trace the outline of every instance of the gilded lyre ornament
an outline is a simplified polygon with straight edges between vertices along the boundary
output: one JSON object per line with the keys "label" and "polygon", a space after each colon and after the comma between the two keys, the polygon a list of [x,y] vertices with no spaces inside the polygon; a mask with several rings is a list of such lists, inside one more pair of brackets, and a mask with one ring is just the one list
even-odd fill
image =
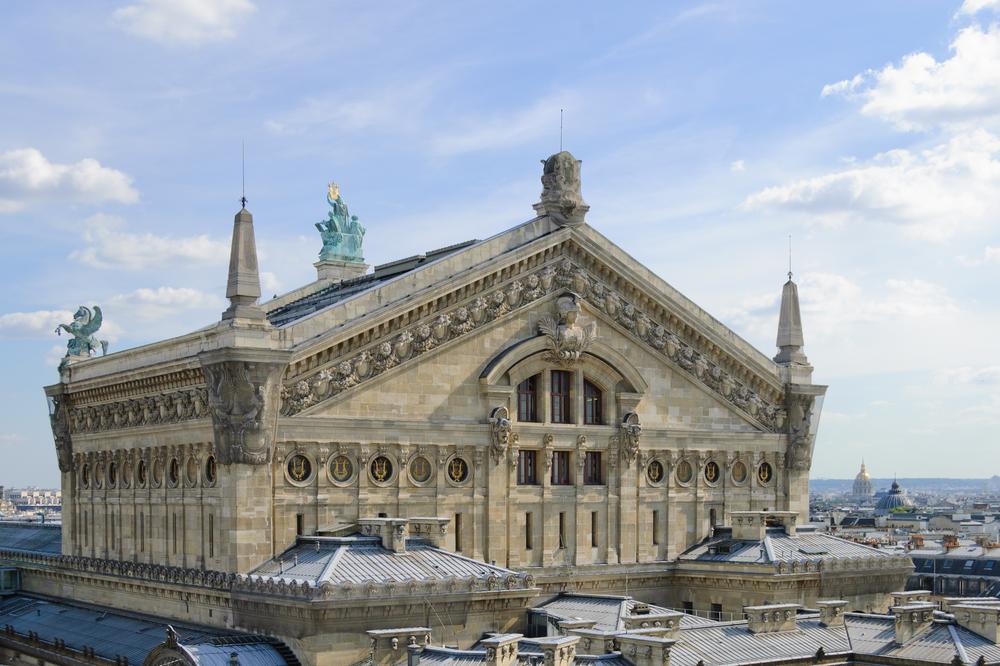
{"label": "gilded lyre ornament", "polygon": [[362,247],[363,239],[366,230],[360,223],[357,216],[351,215],[336,183],[332,182],[328,186],[327,201],[331,208],[326,219],[315,225],[321,235],[323,246],[319,255],[321,261],[338,261],[360,263],[364,262]]}
{"label": "gilded lyre ornament", "polygon": [[767,484],[771,480],[772,474],[772,469],[769,463],[763,461],[758,468],[758,480],[763,484]]}
{"label": "gilded lyre ornament", "polygon": [[719,468],[717,462],[711,461],[705,466],[705,477],[708,482],[713,483],[717,481],[719,477]]}
{"label": "gilded lyre ornament", "polygon": [[382,483],[388,480],[392,474],[392,463],[385,456],[379,456],[372,461],[371,470],[372,477],[377,483]]}
{"label": "gilded lyre ornament", "polygon": [[460,458],[453,458],[450,462],[448,468],[449,476],[453,482],[459,483],[464,482],[468,476],[468,467],[466,462]]}
{"label": "gilded lyre ornament", "polygon": [[556,299],[556,316],[545,316],[538,322],[539,332],[549,339],[549,348],[546,359],[557,364],[567,366],[576,363],[596,339],[596,324],[592,322],[586,326],[582,326],[577,323],[580,313],[579,298],[577,294],[569,293]]}
{"label": "gilded lyre ornament", "polygon": [[341,454],[336,456],[330,463],[331,475],[336,482],[343,483],[349,480],[353,474],[353,466],[350,459],[346,456]]}
{"label": "gilded lyre ornament", "polygon": [[101,308],[95,305],[92,309],[81,305],[73,316],[73,322],[69,324],[59,324],[54,332],[59,336],[63,330],[74,337],[68,341],[66,357],[79,356],[88,357],[97,353],[99,348],[102,354],[106,354],[108,346],[108,340],[98,340],[94,335],[101,327],[103,320]]}
{"label": "gilded lyre ornament", "polygon": [[296,482],[301,482],[306,480],[311,474],[311,464],[307,458],[300,454],[296,454],[289,460],[288,467],[289,476]]}

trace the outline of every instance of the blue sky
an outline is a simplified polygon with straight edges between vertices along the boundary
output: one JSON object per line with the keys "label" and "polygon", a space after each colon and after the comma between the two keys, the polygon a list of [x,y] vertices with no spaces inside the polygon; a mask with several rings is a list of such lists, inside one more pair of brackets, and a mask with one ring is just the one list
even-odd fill
{"label": "blue sky", "polygon": [[771,356],[790,233],[809,355],[818,381],[830,384],[812,475],[853,476],[863,456],[875,475],[986,477],[1000,471],[995,431],[1000,423],[1000,299],[995,288],[1000,276],[1000,0],[809,3],[768,1],[619,3],[574,2],[272,3],[259,0],[123,0],[85,3],[4,3],[0,9],[0,231],[0,342],[5,350],[0,390],[0,484],[56,484],[57,472],[41,387],[57,380],[56,365],[66,343],[52,329],[80,304],[102,304],[114,350],[191,330],[215,320],[223,308],[228,236],[240,193],[240,143],[246,141],[246,179],[268,295],[308,282],[320,243],[312,224],[326,215],[325,184],[334,178],[367,229],[366,256],[372,264],[495,232],[530,218],[539,192],[540,160],[559,149],[559,108],[565,108],[565,146],[582,160],[588,222]]}

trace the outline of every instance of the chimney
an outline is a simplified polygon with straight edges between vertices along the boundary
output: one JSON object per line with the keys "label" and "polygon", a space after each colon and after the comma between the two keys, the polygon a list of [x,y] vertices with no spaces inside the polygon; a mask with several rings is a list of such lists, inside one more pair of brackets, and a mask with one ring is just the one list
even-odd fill
{"label": "chimney", "polygon": [[902,606],[919,602],[931,602],[931,592],[922,590],[912,590],[910,591],[902,591],[889,593],[892,600],[891,606]]}
{"label": "chimney", "polygon": [[995,644],[1000,644],[1000,605],[952,604],[949,611],[954,614],[956,622],[965,629],[971,631]]}
{"label": "chimney", "polygon": [[670,651],[676,640],[651,635],[643,633],[623,633],[618,636],[617,640],[621,654],[632,666],[669,666],[670,660]]}
{"label": "chimney", "polygon": [[626,631],[643,630],[661,630],[660,635],[674,637],[679,629],[684,613],[675,611],[651,613],[647,604],[642,604],[645,608],[645,612],[637,612],[634,606],[631,613],[623,616],[623,626]]}
{"label": "chimney", "polygon": [[413,663],[414,654],[411,648],[416,646],[422,649],[430,642],[431,629],[426,627],[412,627],[396,629],[372,630],[366,632],[371,642],[371,649],[370,654],[373,664],[380,666],[387,666],[400,663],[405,659],[409,663]]}
{"label": "chimney", "polygon": [[380,536],[382,546],[398,554],[406,553],[406,541],[408,520],[400,518],[367,518],[358,520],[358,525],[363,536]]}
{"label": "chimney", "polygon": [[409,525],[409,534],[414,537],[426,539],[432,546],[440,548],[444,547],[444,543],[450,518],[440,517],[411,517],[408,519]]}
{"label": "chimney", "polygon": [[744,607],[743,611],[748,618],[748,628],[751,633],[772,633],[796,630],[796,612],[801,608],[801,604],[770,604],[772,605],[748,606]]}
{"label": "chimney", "polygon": [[919,549],[923,548],[924,544],[924,536],[917,534],[913,534],[910,538],[909,544],[911,549]]}
{"label": "chimney", "polygon": [[485,648],[486,656],[486,664],[489,666],[515,666],[518,662],[518,642],[523,636],[522,634],[514,633],[508,634],[495,634],[484,640],[479,643]]}
{"label": "chimney", "polygon": [[[605,631],[588,628],[566,628],[567,635],[579,636],[581,640],[578,646],[584,654],[604,654],[616,651],[615,642],[620,633],[613,631]],[[564,628],[563,623],[559,623],[560,631]]]}
{"label": "chimney", "polygon": [[579,636],[560,636],[556,637],[548,637],[531,639],[542,649],[544,656],[544,663],[548,666],[571,666],[575,663],[577,643],[581,640]]}
{"label": "chimney", "polygon": [[935,604],[927,602],[917,602],[905,605],[892,607],[891,611],[895,619],[895,642],[901,646],[932,624]]}
{"label": "chimney", "polygon": [[816,602],[820,612],[820,619],[821,625],[825,627],[840,626],[844,626],[844,614],[846,606],[848,602],[845,600],[825,600]]}
{"label": "chimney", "polygon": [[258,321],[265,321],[264,312],[257,303],[260,296],[260,284],[252,214],[242,207],[234,219],[226,296],[230,301],[230,306],[222,315],[222,320],[243,319]]}
{"label": "chimney", "polygon": [[959,546],[958,536],[950,534],[948,535],[944,535],[942,543],[945,551],[949,551]]}

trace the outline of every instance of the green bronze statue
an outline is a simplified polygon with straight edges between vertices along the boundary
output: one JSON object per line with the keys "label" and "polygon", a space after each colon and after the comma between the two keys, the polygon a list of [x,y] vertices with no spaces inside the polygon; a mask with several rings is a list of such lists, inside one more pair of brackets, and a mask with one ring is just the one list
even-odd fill
{"label": "green bronze statue", "polygon": [[337,184],[331,182],[328,187],[327,202],[332,207],[327,219],[315,225],[321,235],[323,246],[320,252],[320,261],[330,260],[363,263],[362,245],[365,229],[360,223],[357,216],[350,215],[348,208],[341,195]]}
{"label": "green bronze statue", "polygon": [[81,305],[73,316],[73,322],[69,324],[61,324],[54,330],[58,336],[63,330],[74,337],[68,341],[66,357],[77,356],[88,357],[97,353],[99,348],[102,354],[106,354],[108,346],[108,340],[98,340],[94,335],[102,326],[103,316],[100,307],[94,306],[93,310]]}

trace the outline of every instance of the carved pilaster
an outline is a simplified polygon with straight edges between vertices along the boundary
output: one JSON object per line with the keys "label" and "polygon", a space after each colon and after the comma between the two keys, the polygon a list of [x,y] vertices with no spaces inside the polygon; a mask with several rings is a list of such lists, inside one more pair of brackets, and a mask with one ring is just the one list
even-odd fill
{"label": "carved pilaster", "polygon": [[212,419],[215,436],[215,448],[219,461],[224,464],[268,464],[272,459],[275,432],[280,399],[281,377],[287,365],[290,352],[266,350],[222,349],[200,354],[199,358],[207,379],[209,409]]}

